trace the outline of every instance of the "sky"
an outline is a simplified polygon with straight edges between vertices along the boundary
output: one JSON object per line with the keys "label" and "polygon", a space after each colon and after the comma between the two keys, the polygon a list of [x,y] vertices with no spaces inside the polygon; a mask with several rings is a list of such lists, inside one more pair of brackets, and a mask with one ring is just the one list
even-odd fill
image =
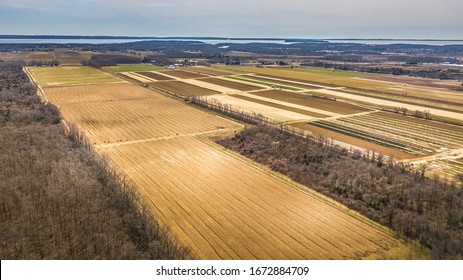
{"label": "sky", "polygon": [[0,0],[0,34],[49,35],[109,35],[142,36],[200,36],[245,37],[301,38],[360,38],[463,39],[463,0],[280,0],[69,0]]}

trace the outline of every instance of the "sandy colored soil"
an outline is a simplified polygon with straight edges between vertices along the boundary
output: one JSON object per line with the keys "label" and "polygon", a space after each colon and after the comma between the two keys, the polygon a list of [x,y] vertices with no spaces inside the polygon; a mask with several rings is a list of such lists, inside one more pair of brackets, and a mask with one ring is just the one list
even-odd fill
{"label": "sandy colored soil", "polygon": [[190,71],[176,70],[172,70],[168,71],[163,71],[163,73],[168,75],[176,77],[182,79],[192,79],[197,78],[208,77],[206,76],[198,73],[188,72]]}
{"label": "sandy colored soil", "polygon": [[203,81],[225,87],[242,91],[245,91],[258,90],[263,88],[247,84],[232,81],[223,79],[213,78],[206,78],[200,80]]}
{"label": "sandy colored soil", "polygon": [[165,76],[156,72],[136,72],[136,73],[149,78],[160,81],[169,80],[173,80],[173,78]]}
{"label": "sandy colored soil", "polygon": [[208,97],[208,98],[217,100],[224,104],[230,104],[233,108],[242,110],[248,112],[252,112],[259,113],[267,117],[280,122],[295,121],[311,120],[316,119],[305,114],[302,114],[278,108],[257,103],[258,102],[250,101],[246,100],[229,95],[216,95]]}
{"label": "sandy colored soil", "polygon": [[379,106],[400,107],[404,107],[409,109],[413,111],[418,110],[422,111],[429,110],[432,115],[442,116],[444,117],[451,118],[459,120],[463,120],[463,113],[459,113],[447,111],[439,109],[435,109],[424,106],[413,105],[399,102],[395,101],[391,101],[378,98],[362,96],[333,90],[321,89],[323,90],[316,90],[316,91],[327,94],[355,101],[365,102],[366,103],[375,104]]}
{"label": "sandy colored soil", "polygon": [[282,101],[292,103],[303,106],[310,107],[339,114],[352,114],[369,111],[369,110],[358,106],[340,101],[334,101],[311,97],[311,96],[290,92],[279,90],[269,90],[267,91],[254,92],[250,94],[264,97]]}
{"label": "sandy colored soil", "polygon": [[167,81],[165,82],[156,82],[150,83],[151,87],[163,90],[181,96],[186,97],[195,95],[198,96],[205,96],[210,95],[219,94],[220,92],[201,87],[190,84],[184,82],[176,81]]}
{"label": "sandy colored soil", "polygon": [[350,259],[362,258],[397,245],[397,241],[384,232],[375,228],[359,219],[331,206],[310,193],[304,193],[231,155],[193,137],[179,137],[172,139],[156,141],[133,145],[127,145],[101,150],[112,158],[119,167],[127,173],[154,208],[157,216],[163,221],[167,221],[174,233],[189,246],[200,259]]}
{"label": "sandy colored soil", "polygon": [[355,149],[357,147],[367,150],[371,151],[375,151],[376,153],[380,153],[387,156],[391,156],[395,159],[399,160],[404,159],[414,158],[415,156],[392,148],[386,147],[367,141],[336,132],[326,129],[315,126],[308,123],[300,122],[302,123],[294,123],[289,126],[291,126],[312,132],[350,145]]}
{"label": "sandy colored soil", "polygon": [[328,115],[325,115],[314,112],[283,105],[278,103],[272,102],[267,101],[250,97],[251,96],[243,95],[230,95],[232,96],[236,98],[237,98],[264,105],[293,112],[309,116],[311,117],[320,118],[328,117]]}

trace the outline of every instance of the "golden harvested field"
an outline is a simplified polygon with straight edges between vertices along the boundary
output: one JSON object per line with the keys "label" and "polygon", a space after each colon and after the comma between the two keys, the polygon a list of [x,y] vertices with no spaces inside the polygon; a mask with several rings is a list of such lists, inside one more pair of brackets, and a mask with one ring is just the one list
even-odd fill
{"label": "golden harvested field", "polygon": [[236,95],[230,95],[230,96],[241,99],[260,104],[284,110],[301,114],[317,118],[321,118],[328,117],[328,115],[326,115],[314,112],[283,105],[278,103],[270,102],[263,100],[257,99],[247,95],[238,95],[234,94]]}
{"label": "golden harvested field", "polygon": [[262,87],[255,86],[247,84],[231,81],[222,79],[214,78],[206,78],[200,80],[203,81],[217,85],[234,89],[242,91],[248,91],[262,89]]}
{"label": "golden harvested field", "polygon": [[178,81],[167,81],[163,82],[154,82],[149,84],[151,87],[162,90],[184,97],[193,96],[193,95],[200,96],[204,96],[211,95],[220,94],[220,92],[208,89],[190,84]]}
{"label": "golden harvested field", "polygon": [[360,216],[355,217],[326,203],[315,195],[303,192],[221,150],[194,137],[177,137],[177,138],[106,148],[101,151],[109,155],[119,167],[127,173],[153,207],[156,215],[169,224],[173,232],[201,259],[349,259],[366,258],[373,254],[385,251],[391,247],[400,246],[396,240],[385,232],[373,226]]}
{"label": "golden harvested field", "polygon": [[106,73],[97,70],[89,67],[79,66],[63,66],[59,67],[30,67],[28,68],[39,85],[43,87],[58,86],[63,86],[87,84],[93,84],[110,83],[123,82],[123,81]]}
{"label": "golden harvested field", "polygon": [[111,101],[133,100],[140,99],[152,99],[158,97],[151,92],[129,83],[115,83],[113,84],[100,84],[76,86],[58,87],[51,87],[46,89],[46,95],[49,101],[60,106],[67,104]]}
{"label": "golden harvested field", "polygon": [[301,94],[279,90],[269,90],[265,91],[253,92],[249,94],[273,99],[286,102],[327,111],[339,114],[352,114],[370,111],[369,109],[364,108],[351,104],[340,101],[335,101],[312,97],[308,95]]}
{"label": "golden harvested field", "polygon": [[[45,95],[51,100],[56,101],[64,118],[69,122],[77,124],[86,132],[94,144],[115,143],[163,137],[170,137],[182,134],[191,134],[232,127],[236,125],[220,117],[197,110],[180,102],[135,85],[127,84],[117,85],[98,85],[94,87],[90,86],[66,87],[58,89],[52,88],[45,88]],[[72,97],[69,101],[67,96]]]}
{"label": "golden harvested field", "polygon": [[176,77],[182,79],[188,79],[199,78],[208,77],[206,76],[198,73],[188,72],[190,71],[176,70],[170,70],[168,71],[163,71],[165,74]]}
{"label": "golden harvested field", "polygon": [[392,156],[393,158],[398,160],[414,158],[416,156],[393,148],[387,147],[351,136],[330,130],[312,125],[310,123],[303,122],[299,123],[294,123],[289,125],[291,126],[327,137],[347,144],[352,146],[361,148],[388,156]]}
{"label": "golden harvested field", "polygon": [[159,81],[168,80],[173,80],[173,78],[165,76],[156,72],[136,72],[136,73],[149,78],[156,80],[161,80]]}

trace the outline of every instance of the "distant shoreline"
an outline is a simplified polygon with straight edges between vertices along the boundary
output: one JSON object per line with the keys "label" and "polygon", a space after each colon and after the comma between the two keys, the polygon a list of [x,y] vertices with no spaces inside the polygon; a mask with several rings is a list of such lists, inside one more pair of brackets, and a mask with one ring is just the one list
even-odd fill
{"label": "distant shoreline", "polygon": [[174,41],[197,42],[214,45],[245,44],[259,43],[266,44],[279,44],[283,45],[294,44],[352,44],[375,45],[412,45],[435,46],[458,45],[463,45],[463,39],[451,39],[447,40],[441,39],[387,39],[383,38],[369,39],[361,39],[357,38],[343,39],[338,38],[328,39],[314,39],[292,38],[248,38],[206,37],[175,37],[125,36],[93,36],[71,35],[0,35],[0,45],[7,44],[61,44],[65,45],[76,44],[89,44],[93,45],[130,43],[146,41]]}
{"label": "distant shoreline", "polygon": [[275,41],[289,41],[293,42],[322,41],[431,41],[442,42],[446,41],[455,42],[463,42],[463,39],[434,39],[430,38],[416,39],[405,38],[401,39],[397,38],[321,38],[317,39],[305,38],[290,38],[268,37],[217,37],[207,36],[203,37],[175,36],[162,37],[150,36],[103,36],[81,35],[0,35],[0,39],[95,39],[102,40],[109,39],[107,40],[122,39],[137,39],[144,40],[148,39],[157,40],[173,40],[177,39],[184,40],[193,40],[197,39],[202,40],[241,40],[266,41],[270,40]]}

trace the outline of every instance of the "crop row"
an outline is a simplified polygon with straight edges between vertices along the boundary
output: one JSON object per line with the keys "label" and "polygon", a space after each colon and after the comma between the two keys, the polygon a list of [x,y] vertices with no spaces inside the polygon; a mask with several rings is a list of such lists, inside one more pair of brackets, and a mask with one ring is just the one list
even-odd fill
{"label": "crop row", "polygon": [[364,120],[369,122],[373,122],[378,124],[390,126],[402,129],[408,131],[419,131],[424,133],[444,137],[453,138],[456,140],[460,140],[463,144],[463,132],[454,129],[450,129],[423,124],[418,123],[411,121],[400,120],[395,118],[391,118],[380,115],[371,114],[362,116],[352,117],[352,118]]}
{"label": "crop row", "polygon": [[338,120],[346,125],[363,130],[367,130],[372,131],[375,133],[380,133],[385,136],[394,138],[395,139],[399,139],[406,142],[411,142],[426,149],[430,148],[437,149],[445,147],[457,148],[453,142],[446,139],[439,139],[432,135],[426,134],[412,127],[406,130],[395,126],[384,125],[378,122],[374,122],[366,120],[361,120],[349,118]]}
{"label": "crop row", "polygon": [[417,155],[421,155],[425,152],[419,147],[398,141],[397,140],[389,139],[380,135],[376,135],[372,133],[344,126],[345,125],[338,124],[331,121],[319,120],[320,121],[311,122],[311,124],[316,126],[336,132],[357,138],[378,144],[387,147],[389,147],[409,153]]}

